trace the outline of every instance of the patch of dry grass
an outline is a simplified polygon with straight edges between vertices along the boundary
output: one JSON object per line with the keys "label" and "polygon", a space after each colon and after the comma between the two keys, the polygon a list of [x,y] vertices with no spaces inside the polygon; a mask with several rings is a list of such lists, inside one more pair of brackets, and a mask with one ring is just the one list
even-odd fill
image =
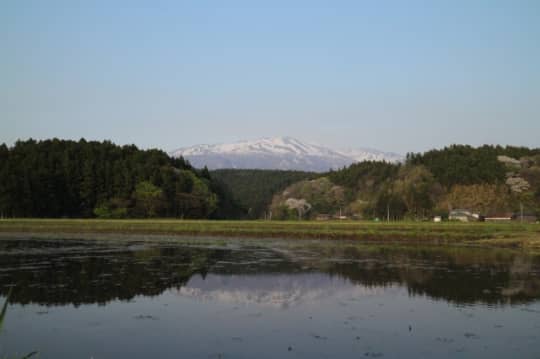
{"label": "patch of dry grass", "polygon": [[233,221],[156,219],[124,220],[74,219],[2,219],[0,223],[0,232],[23,233],[99,233],[190,235],[273,238],[355,239],[359,240],[409,243],[460,243],[504,247],[519,247],[529,249],[540,249],[540,224],[502,223],[459,223],[403,222],[331,221],[323,222],[305,221]]}

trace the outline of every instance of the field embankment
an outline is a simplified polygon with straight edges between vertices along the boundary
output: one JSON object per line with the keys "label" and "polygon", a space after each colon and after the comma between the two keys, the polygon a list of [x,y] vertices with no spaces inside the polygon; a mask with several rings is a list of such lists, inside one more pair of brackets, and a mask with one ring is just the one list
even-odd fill
{"label": "field embankment", "polygon": [[442,244],[469,244],[486,246],[517,247],[532,249],[540,249],[540,224],[502,223],[441,223],[419,222],[399,222],[383,223],[355,221],[300,222],[296,221],[229,221],[156,219],[138,220],[59,219],[2,219],[0,223],[0,233],[50,233],[75,234],[79,233],[114,234],[143,234],[188,235],[269,238],[351,239],[367,241],[423,243]]}

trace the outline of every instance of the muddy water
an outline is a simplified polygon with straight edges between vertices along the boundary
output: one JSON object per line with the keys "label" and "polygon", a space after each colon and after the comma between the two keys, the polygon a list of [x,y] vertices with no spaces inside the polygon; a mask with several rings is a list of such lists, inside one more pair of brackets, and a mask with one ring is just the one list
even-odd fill
{"label": "muddy water", "polygon": [[410,247],[359,245],[352,242],[280,241],[151,238],[65,239],[0,238],[0,304],[12,288],[3,329],[0,335],[0,357],[38,350],[40,358],[382,358],[540,358],[540,257],[513,251],[448,247]]}

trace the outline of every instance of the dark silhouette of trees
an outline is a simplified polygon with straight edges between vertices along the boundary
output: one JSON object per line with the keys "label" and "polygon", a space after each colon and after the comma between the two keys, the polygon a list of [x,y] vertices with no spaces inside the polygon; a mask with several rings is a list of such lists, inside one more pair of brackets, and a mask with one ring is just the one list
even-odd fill
{"label": "dark silhouette of trees", "polygon": [[210,217],[220,204],[231,206],[226,190],[216,194],[217,185],[213,183],[208,170],[198,171],[182,158],[171,158],[164,152],[156,149],[142,150],[133,145],[118,146],[109,141],[99,142],[82,140],[70,141],[55,139],[40,141],[30,140],[17,142],[11,149],[4,144],[0,145],[0,215],[6,217],[97,217],[110,218],[139,217],[170,217],[203,218]]}

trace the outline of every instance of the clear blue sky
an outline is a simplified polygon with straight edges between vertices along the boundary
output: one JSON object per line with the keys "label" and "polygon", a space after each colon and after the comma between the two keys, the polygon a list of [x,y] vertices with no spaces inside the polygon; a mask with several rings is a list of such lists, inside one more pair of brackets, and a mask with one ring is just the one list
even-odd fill
{"label": "clear blue sky", "polygon": [[0,2],[0,142],[14,143],[15,139],[59,137],[64,138],[110,139],[120,144],[133,143],[141,147],[158,147],[166,150],[198,143],[212,143],[279,135],[288,135],[336,147],[359,146],[399,152],[420,151],[453,143],[497,143],[540,147],[540,1],[473,1],[243,1],[52,1],[4,0]]}

